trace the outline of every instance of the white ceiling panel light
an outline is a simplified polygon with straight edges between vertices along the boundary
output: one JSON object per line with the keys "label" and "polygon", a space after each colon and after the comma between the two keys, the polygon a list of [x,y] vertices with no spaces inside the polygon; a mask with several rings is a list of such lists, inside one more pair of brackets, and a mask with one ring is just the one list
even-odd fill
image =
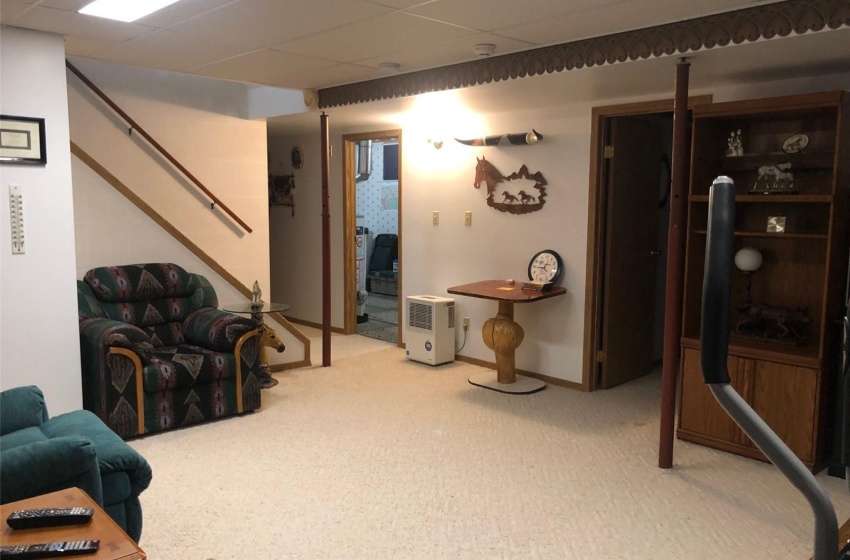
{"label": "white ceiling panel light", "polygon": [[161,9],[175,3],[180,0],[135,0],[131,1],[123,0],[96,0],[79,9],[79,13],[104,18],[125,22],[132,22]]}

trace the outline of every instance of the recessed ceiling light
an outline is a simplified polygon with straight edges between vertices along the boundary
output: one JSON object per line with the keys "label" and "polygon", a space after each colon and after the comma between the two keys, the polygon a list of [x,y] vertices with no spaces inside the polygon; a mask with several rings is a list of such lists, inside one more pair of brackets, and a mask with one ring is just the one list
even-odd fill
{"label": "recessed ceiling light", "polygon": [[125,22],[132,22],[161,9],[178,1],[179,0],[135,0],[131,1],[123,0],[96,0],[79,9],[79,13],[99,17]]}

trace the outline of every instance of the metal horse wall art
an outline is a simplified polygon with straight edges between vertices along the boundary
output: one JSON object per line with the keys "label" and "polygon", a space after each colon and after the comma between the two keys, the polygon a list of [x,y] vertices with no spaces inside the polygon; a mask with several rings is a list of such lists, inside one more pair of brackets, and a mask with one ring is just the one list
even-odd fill
{"label": "metal horse wall art", "polygon": [[[474,188],[479,189],[483,181],[487,187],[487,205],[500,211],[515,214],[525,214],[540,210],[545,203],[546,191],[544,186],[548,184],[541,172],[530,173],[526,165],[522,165],[520,169],[508,176],[504,176],[493,164],[483,157],[478,159],[475,171]],[[511,188],[510,182],[518,179],[524,179],[534,183],[532,187]]]}

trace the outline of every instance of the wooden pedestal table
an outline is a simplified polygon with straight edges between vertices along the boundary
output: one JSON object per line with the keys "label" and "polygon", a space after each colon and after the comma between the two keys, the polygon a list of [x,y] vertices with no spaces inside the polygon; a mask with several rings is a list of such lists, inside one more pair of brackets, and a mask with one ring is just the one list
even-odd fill
{"label": "wooden pedestal table", "polygon": [[[0,506],[0,515],[3,525],[0,529],[0,545],[7,546],[89,540],[99,540],[100,544],[97,553],[70,557],[75,559],[88,560],[146,560],[146,555],[138,546],[96,502],[79,488],[72,488],[6,504]],[[34,529],[12,529],[4,522],[12,511],[24,509],[61,508],[67,507],[90,507],[95,510],[91,521],[84,525],[72,525]]]}
{"label": "wooden pedestal table", "polygon": [[496,316],[486,321],[481,329],[485,344],[494,351],[496,359],[497,375],[496,380],[492,379],[492,374],[477,374],[470,377],[469,382],[474,385],[501,392],[515,394],[530,394],[544,389],[546,385],[543,381],[526,377],[517,378],[515,364],[515,350],[523,342],[524,334],[522,327],[513,320],[514,314],[513,307],[515,303],[528,303],[565,294],[567,289],[560,287],[554,287],[546,291],[521,290],[522,282],[510,284],[502,280],[487,280],[448,288],[448,293],[498,301],[498,312]]}

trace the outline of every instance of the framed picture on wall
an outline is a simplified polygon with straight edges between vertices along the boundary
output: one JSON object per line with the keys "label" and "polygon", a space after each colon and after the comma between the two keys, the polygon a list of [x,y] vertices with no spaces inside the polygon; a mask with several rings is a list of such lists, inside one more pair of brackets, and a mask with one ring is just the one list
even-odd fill
{"label": "framed picture on wall", "polygon": [[41,118],[34,118],[4,115],[0,115],[0,163],[46,165],[46,156],[45,120]]}

